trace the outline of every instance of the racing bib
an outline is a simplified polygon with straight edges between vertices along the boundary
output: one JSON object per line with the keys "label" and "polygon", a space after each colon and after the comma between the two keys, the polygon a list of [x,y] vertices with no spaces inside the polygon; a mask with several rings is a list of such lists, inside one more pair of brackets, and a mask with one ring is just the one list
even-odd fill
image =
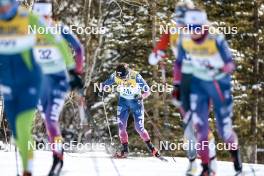
{"label": "racing bib", "polygon": [[3,20],[0,20],[0,53],[3,54],[16,54],[33,47],[36,43],[36,39],[35,35],[31,34],[29,34],[28,30],[29,22],[29,18],[28,14],[25,10],[19,9],[16,16],[11,20],[7,21]]}
{"label": "racing bib", "polygon": [[34,48],[33,52],[36,60],[40,65],[42,69],[45,74],[50,74],[60,72],[65,70],[66,69],[66,65],[62,56],[58,48],[50,41],[45,37],[44,38],[44,34],[37,34],[37,44]]}
{"label": "racing bib", "polygon": [[208,39],[203,42],[199,44],[196,43],[189,38],[185,39],[183,39],[183,48],[185,49],[186,53],[189,57],[194,67],[200,68],[207,69],[210,67],[217,68],[221,68],[224,64],[224,63],[218,51],[215,40],[213,39]]}
{"label": "racing bib", "polygon": [[120,96],[127,99],[134,99],[134,96],[138,94],[141,94],[141,90],[140,86],[136,83],[136,76],[134,76],[133,75],[134,74],[136,75],[136,73],[130,73],[131,75],[130,75],[128,80],[123,80],[116,77],[115,80],[116,85],[117,83],[117,92],[119,92]]}

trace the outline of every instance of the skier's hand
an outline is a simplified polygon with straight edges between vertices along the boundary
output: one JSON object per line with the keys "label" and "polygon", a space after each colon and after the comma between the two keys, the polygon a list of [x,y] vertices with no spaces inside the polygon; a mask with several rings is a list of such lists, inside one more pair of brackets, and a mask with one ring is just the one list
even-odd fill
{"label": "skier's hand", "polygon": [[145,92],[142,94],[135,94],[134,97],[135,99],[142,100],[146,99],[151,93],[148,91],[149,92]]}
{"label": "skier's hand", "polygon": [[104,91],[102,90],[103,91],[99,91],[98,94],[99,97],[103,97],[104,95]]}
{"label": "skier's hand", "polygon": [[148,60],[150,65],[157,65],[159,61],[167,57],[167,56],[164,51],[160,50],[159,50],[155,52],[152,52],[149,56]]}
{"label": "skier's hand", "polygon": [[73,90],[78,89],[82,89],[84,85],[82,80],[79,75],[74,71],[76,70],[70,70],[69,73],[69,79],[70,77],[69,83],[72,91]]}
{"label": "skier's hand", "polygon": [[177,107],[180,107],[181,106],[180,95],[180,85],[179,84],[175,84],[172,92],[172,104]]}
{"label": "skier's hand", "polygon": [[230,62],[226,64],[222,67],[221,71],[225,73],[230,74],[235,70],[235,64],[232,62]]}
{"label": "skier's hand", "polygon": [[142,100],[143,98],[141,94],[136,94],[135,93],[134,98],[138,100]]}
{"label": "skier's hand", "polygon": [[144,92],[142,95],[142,98],[145,99],[150,96],[151,92],[150,94],[150,91],[146,91],[148,92]]}

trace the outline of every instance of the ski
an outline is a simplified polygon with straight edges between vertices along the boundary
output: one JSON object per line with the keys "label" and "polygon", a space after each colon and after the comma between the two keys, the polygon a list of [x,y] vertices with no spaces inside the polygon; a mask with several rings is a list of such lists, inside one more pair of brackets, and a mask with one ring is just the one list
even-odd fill
{"label": "ski", "polygon": [[166,157],[160,156],[153,156],[158,159],[159,159],[159,160],[164,162],[168,162],[168,159],[164,158]]}

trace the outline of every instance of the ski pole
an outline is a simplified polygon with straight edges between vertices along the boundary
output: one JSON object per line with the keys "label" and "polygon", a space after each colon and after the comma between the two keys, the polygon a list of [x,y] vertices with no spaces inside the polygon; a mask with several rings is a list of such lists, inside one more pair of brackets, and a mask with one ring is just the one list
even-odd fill
{"label": "ski pole", "polygon": [[4,102],[1,90],[1,86],[0,89],[0,124],[1,124],[4,118],[3,119],[4,113]]}
{"label": "ski pole", "polygon": [[84,123],[85,119],[85,107],[84,109],[85,102],[84,98],[83,91],[81,88],[78,92],[79,97],[78,98],[78,108],[79,112],[80,122],[81,127],[84,125],[85,125],[87,124],[84,124]]}
{"label": "ski pole", "polygon": [[5,126],[4,111],[4,101],[3,96],[1,90],[0,91],[0,104],[1,102],[0,111],[0,128],[2,123],[3,127],[4,133],[5,138],[6,146],[8,141],[7,140],[7,135]]}
{"label": "ski pole", "polygon": [[102,100],[104,111],[106,121],[108,129],[110,139],[111,143],[111,145],[114,145],[112,135],[110,128],[109,122],[106,110],[106,108],[104,100],[104,91],[102,95]]}
{"label": "ski pole", "polygon": [[[167,129],[168,119],[168,109],[166,103],[166,91],[164,91],[163,94],[164,112],[164,118],[165,116],[164,120],[164,124],[166,130]],[[163,86],[167,87],[166,86],[167,82],[166,77],[166,63],[164,62],[160,62],[162,77]]]}
{"label": "ski pole", "polygon": [[19,172],[18,163],[17,150],[17,146],[15,146],[15,154],[16,166],[16,170],[17,176],[19,176]]}

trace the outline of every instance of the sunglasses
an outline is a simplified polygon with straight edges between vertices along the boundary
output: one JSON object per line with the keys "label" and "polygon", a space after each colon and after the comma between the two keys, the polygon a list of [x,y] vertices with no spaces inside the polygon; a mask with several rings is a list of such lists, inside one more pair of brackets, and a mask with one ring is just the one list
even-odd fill
{"label": "sunglasses", "polygon": [[189,24],[187,25],[189,30],[194,31],[202,31],[203,29],[202,25],[197,25]]}
{"label": "sunglasses", "polygon": [[116,76],[121,79],[127,79],[127,75],[129,74],[125,73],[125,74],[121,72],[115,72],[117,73]]}

